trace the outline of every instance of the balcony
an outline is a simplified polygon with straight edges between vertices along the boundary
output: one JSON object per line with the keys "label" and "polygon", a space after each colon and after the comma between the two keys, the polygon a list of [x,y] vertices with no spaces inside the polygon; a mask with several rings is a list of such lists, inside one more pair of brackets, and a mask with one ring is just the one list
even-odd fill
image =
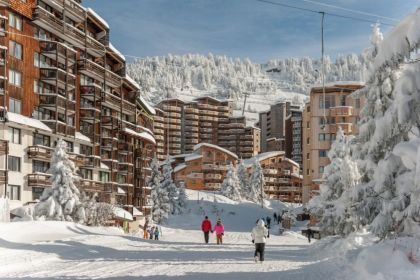
{"label": "balcony", "polygon": [[345,134],[352,134],[353,132],[353,124],[351,123],[336,123],[335,126],[332,127],[332,132],[337,132],[340,126],[344,133]]}
{"label": "balcony", "polygon": [[108,150],[114,150],[118,149],[118,140],[115,138],[102,138],[101,141],[101,149]]}
{"label": "balcony", "polygon": [[118,168],[118,172],[121,173],[125,174],[132,173],[133,173],[134,169],[133,165],[132,163],[124,162],[119,162]]}
{"label": "balcony", "polygon": [[129,115],[134,115],[136,110],[136,106],[135,103],[132,103],[126,100],[123,100],[122,107],[122,108],[124,112],[125,113]]}
{"label": "balcony", "polygon": [[163,105],[162,107],[161,105],[162,110],[166,111],[167,112],[181,112],[181,108],[176,106],[167,105]]}
{"label": "balcony", "polygon": [[101,81],[105,81],[109,85],[113,87],[119,87],[121,84],[121,77],[114,73],[106,69],[100,65],[88,59],[80,59],[82,60],[78,60],[78,70],[82,73],[95,79]]}
{"label": "balcony", "polygon": [[101,116],[101,125],[106,127],[110,127],[117,128],[119,123],[119,121],[117,117],[113,116]]}
{"label": "balcony", "polygon": [[64,114],[70,114],[75,112],[76,108],[76,106],[75,101],[70,100],[63,96],[59,94],[49,93],[39,93],[39,106],[47,108],[50,110],[57,111]]}
{"label": "balcony", "polygon": [[50,161],[52,157],[54,151],[53,148],[52,148],[45,146],[32,146],[28,147],[28,158],[31,159],[35,159],[47,161]]}
{"label": "balcony", "polygon": [[33,21],[38,25],[44,29],[52,33],[58,37],[64,40],[69,42],[77,47],[82,48],[86,45],[88,53],[95,57],[99,57],[104,55],[106,49],[102,44],[93,38],[87,35],[82,31],[71,25],[64,22],[51,13],[39,6],[37,6],[33,11]]}
{"label": "balcony", "polygon": [[44,120],[40,120],[51,129],[55,133],[63,135],[67,135],[74,136],[75,132],[75,127],[71,126],[68,125],[60,121],[58,121],[51,119],[48,119]]}
{"label": "balcony", "polygon": [[85,11],[81,5],[76,2],[72,0],[44,0],[44,2],[61,12],[66,11],[66,15],[76,22],[83,22],[84,20]]}
{"label": "balcony", "polygon": [[104,159],[104,157],[101,157],[102,162],[111,170],[115,171],[118,170],[118,160],[110,159],[111,158],[106,158],[106,155]]}
{"label": "balcony", "polygon": [[335,107],[331,107],[330,110],[330,116],[334,117],[337,116],[352,116],[353,114],[353,107],[349,106],[339,106]]}
{"label": "balcony", "polygon": [[5,155],[9,154],[8,153],[9,148],[8,147],[8,141],[4,140],[1,140],[0,138],[0,156]]}
{"label": "balcony", "polygon": [[75,88],[75,77],[74,75],[59,68],[55,67],[41,67],[40,70],[40,79],[46,83],[47,83],[53,86],[57,86],[62,89],[66,90]]}
{"label": "balcony", "polygon": [[46,56],[53,60],[58,62],[64,65],[67,63],[69,66],[74,64],[76,61],[76,51],[65,45],[60,43],[41,41],[40,44],[41,53]]}
{"label": "balcony", "polygon": [[100,100],[102,95],[101,94],[101,87],[97,85],[84,85],[80,86],[80,96],[91,101],[93,101]]}
{"label": "balcony", "polygon": [[206,174],[205,177],[205,179],[217,180],[221,180],[222,179],[222,175],[220,174]]}
{"label": "balcony", "polygon": [[85,154],[83,164],[82,162],[81,167],[90,168],[92,168],[100,166],[100,157],[92,155],[86,155]]}
{"label": "balcony", "polygon": [[102,103],[106,104],[109,107],[117,111],[120,111],[120,108],[121,98],[118,96],[108,92],[102,92]]}
{"label": "balcony", "polygon": [[80,109],[80,116],[81,120],[91,123],[96,123],[100,121],[100,110],[92,107],[88,108],[82,106]]}
{"label": "balcony", "polygon": [[6,170],[0,170],[0,185],[4,185],[7,181],[8,175],[8,171]]}
{"label": "balcony", "polygon": [[84,179],[81,179],[79,183],[79,187],[81,191],[92,192],[97,192],[99,193],[104,191],[104,186],[102,182]]}
{"label": "balcony", "polygon": [[32,174],[28,174],[27,179],[28,177],[28,187],[51,187],[51,184],[50,179],[51,175],[50,174],[38,173],[34,173]]}

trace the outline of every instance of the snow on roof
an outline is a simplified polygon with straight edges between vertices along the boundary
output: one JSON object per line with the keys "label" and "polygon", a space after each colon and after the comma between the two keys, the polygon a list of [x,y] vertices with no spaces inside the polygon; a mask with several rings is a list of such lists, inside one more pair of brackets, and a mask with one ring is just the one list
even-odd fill
{"label": "snow on roof", "polygon": [[138,208],[134,207],[133,208],[133,216],[144,216],[144,213],[139,210]]}
{"label": "snow on roof", "polygon": [[285,158],[284,160],[289,162],[298,167],[299,167],[299,164],[296,162],[288,158]]}
{"label": "snow on roof", "polygon": [[155,115],[156,113],[156,111],[140,94],[139,98],[140,102],[144,105],[147,111],[149,111],[150,114]]}
{"label": "snow on roof", "polygon": [[183,104],[187,103],[185,101],[179,98],[167,98],[169,99],[165,99],[159,102],[157,105],[163,104],[167,102],[174,101],[178,101],[183,103]]}
{"label": "snow on roof", "polygon": [[155,138],[150,134],[147,132],[141,132],[139,133],[133,130],[128,128],[124,128],[123,131],[127,133],[144,139],[153,143],[154,144],[156,144]]}
{"label": "snow on roof", "polygon": [[110,169],[107,165],[102,162],[100,164],[100,168],[103,169],[109,170]]}
{"label": "snow on roof", "polygon": [[[109,43],[109,47],[113,53],[114,53],[118,56],[124,61],[126,60],[124,55],[117,49],[115,48],[111,42]],[[127,74],[126,77],[127,79]]]}
{"label": "snow on roof", "polygon": [[210,96],[201,96],[199,97],[198,97],[194,99],[193,100],[195,101],[203,99],[209,99],[219,102],[227,102],[230,100],[220,99]]}
{"label": "snow on roof", "polygon": [[203,146],[205,146],[217,149],[225,153],[230,155],[236,159],[238,159],[238,156],[232,152],[219,146],[213,144],[207,143],[200,143],[196,145],[193,148],[194,151],[198,150]]}
{"label": "snow on roof", "polygon": [[154,135],[154,133],[149,129],[145,127],[138,125],[139,128],[143,131],[145,131],[152,135]]}
{"label": "snow on roof", "polygon": [[184,163],[178,165],[173,169],[174,173],[175,173],[187,167],[188,166]]}
{"label": "snow on roof", "polygon": [[0,45],[0,49],[3,49],[7,50],[8,48],[6,46]]}
{"label": "snow on roof", "polygon": [[114,214],[115,218],[119,218],[124,220],[133,221],[133,216],[127,211],[121,208],[117,207],[115,207],[113,213],[114,211]]}
{"label": "snow on roof", "polygon": [[[332,87],[349,86],[354,86],[352,85],[360,86],[364,86],[365,84],[364,82],[360,81],[334,81],[336,82],[331,82],[325,83],[325,87]],[[321,88],[324,86],[321,84],[316,84],[311,87],[313,88]]]}
{"label": "snow on roof", "polygon": [[117,193],[120,194],[126,194],[126,193],[122,188],[118,187],[117,188]]}
{"label": "snow on roof", "polygon": [[110,29],[110,28],[107,22],[92,9],[92,8],[89,7],[86,9],[88,13],[89,13],[94,17],[103,25],[108,29]]}
{"label": "snow on roof", "polygon": [[243,161],[245,166],[252,166],[256,158],[258,161],[262,161],[271,158],[271,157],[280,156],[284,155],[286,153],[283,151],[269,151],[271,152],[267,152],[259,154],[251,158],[247,159]]}
{"label": "snow on roof", "polygon": [[91,143],[90,138],[83,134],[79,132],[76,132],[75,134],[75,138],[79,140],[89,142],[90,144],[90,141]]}
{"label": "snow on roof", "polygon": [[10,122],[12,122],[31,127],[36,129],[40,129],[45,131],[52,132],[52,130],[46,125],[40,121],[35,119],[31,118],[18,114],[10,112],[7,112],[6,119]]}
{"label": "snow on roof", "polygon": [[202,155],[200,154],[191,154],[185,157],[185,161],[190,161],[202,158]]}

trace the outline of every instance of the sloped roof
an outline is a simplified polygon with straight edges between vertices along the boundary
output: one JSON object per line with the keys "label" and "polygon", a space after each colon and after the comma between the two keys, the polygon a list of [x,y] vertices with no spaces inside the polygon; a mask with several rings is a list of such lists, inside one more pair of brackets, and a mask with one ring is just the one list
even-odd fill
{"label": "sloped roof", "polygon": [[247,159],[243,161],[245,166],[252,166],[253,163],[256,158],[258,161],[262,161],[273,157],[280,156],[284,155],[286,153],[283,151],[269,151],[271,152],[267,152],[259,154],[251,158]]}
{"label": "sloped roof", "polygon": [[232,152],[219,146],[213,144],[207,143],[200,143],[196,145],[193,148],[194,151],[198,150],[202,147],[204,146],[216,149],[220,151],[230,155],[236,159],[238,159],[238,156]]}

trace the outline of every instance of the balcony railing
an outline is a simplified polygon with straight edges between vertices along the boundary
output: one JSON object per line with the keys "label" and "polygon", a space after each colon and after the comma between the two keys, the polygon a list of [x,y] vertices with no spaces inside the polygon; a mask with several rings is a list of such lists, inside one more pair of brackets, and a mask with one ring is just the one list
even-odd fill
{"label": "balcony railing", "polygon": [[6,140],[0,140],[0,156],[3,155],[7,155],[8,153],[9,148],[8,147],[8,141]]}
{"label": "balcony railing", "polygon": [[5,184],[7,180],[8,172],[7,170],[0,170],[0,184]]}
{"label": "balcony railing", "polygon": [[107,126],[118,127],[119,122],[117,117],[113,116],[101,116],[101,123],[103,126]]}
{"label": "balcony railing", "polygon": [[91,101],[100,100],[101,96],[101,89],[99,86],[91,85],[82,85],[80,88],[80,93],[81,97],[91,100]]}
{"label": "balcony railing", "polygon": [[75,86],[75,76],[62,70],[62,69],[54,67],[49,67],[47,68],[41,68],[40,71],[40,79],[50,84],[54,85],[58,84],[62,89],[69,88],[74,88]]}
{"label": "balcony railing", "polygon": [[83,179],[79,181],[79,187],[82,191],[93,192],[103,192],[104,190],[104,186],[102,182],[95,181],[91,180]]}
{"label": "balcony railing", "polygon": [[61,11],[66,10],[67,16],[71,17],[74,21],[81,22],[84,20],[85,11],[81,5],[76,2],[72,0],[43,0],[49,5],[55,7],[59,7]]}
{"label": "balcony railing", "polygon": [[110,84],[111,85],[117,87],[121,85],[121,77],[114,73],[106,69],[100,65],[88,59],[82,59],[78,61],[78,69],[85,74],[98,80],[102,81],[105,79],[106,83]]}
{"label": "balcony railing", "polygon": [[48,107],[52,109],[56,108],[63,111],[68,111],[75,112],[76,108],[76,106],[75,101],[73,101],[66,99],[67,98],[58,94],[46,94],[40,93],[39,96],[39,105],[41,106]]}
{"label": "balcony railing", "polygon": [[336,107],[331,107],[330,110],[330,115],[333,116],[351,116],[353,113],[353,107],[349,106],[338,106]]}
{"label": "balcony railing", "polygon": [[56,60],[57,56],[61,59],[63,59],[61,61],[66,60],[69,62],[74,63],[76,60],[76,51],[60,43],[52,42],[45,42],[41,41],[40,44],[41,53],[53,59],[54,60]]}
{"label": "balcony railing", "polygon": [[28,186],[31,187],[50,187],[51,185],[50,179],[51,175],[50,174],[38,173],[34,173],[32,174],[28,174]]}
{"label": "balcony railing", "polygon": [[52,158],[53,151],[53,148],[48,147],[44,146],[32,146],[28,147],[28,158],[33,159],[49,160],[48,161]]}

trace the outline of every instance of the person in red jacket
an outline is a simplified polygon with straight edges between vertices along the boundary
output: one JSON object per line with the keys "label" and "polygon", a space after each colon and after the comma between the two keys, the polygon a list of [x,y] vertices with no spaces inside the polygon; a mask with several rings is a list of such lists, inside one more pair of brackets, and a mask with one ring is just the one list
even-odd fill
{"label": "person in red jacket", "polygon": [[205,216],[205,218],[202,222],[201,228],[204,234],[205,243],[208,244],[209,238],[209,232],[212,231],[212,226],[211,222],[208,218],[208,216]]}

